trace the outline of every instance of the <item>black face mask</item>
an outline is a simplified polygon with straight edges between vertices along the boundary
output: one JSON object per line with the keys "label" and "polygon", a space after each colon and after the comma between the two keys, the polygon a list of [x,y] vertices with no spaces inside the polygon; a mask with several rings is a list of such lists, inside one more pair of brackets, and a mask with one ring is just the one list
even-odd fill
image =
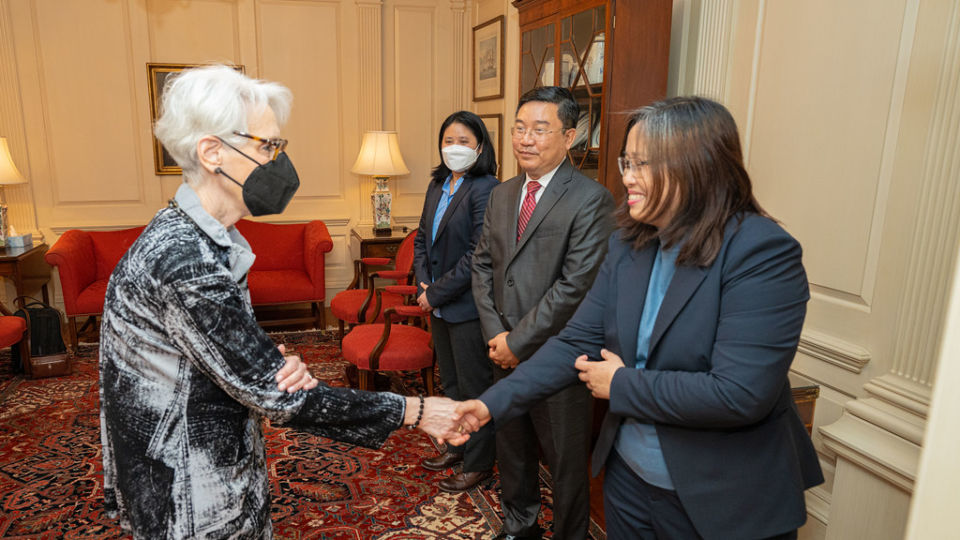
{"label": "black face mask", "polygon": [[225,172],[219,167],[215,168],[215,173],[221,174],[242,187],[242,195],[244,203],[253,216],[259,216],[282,213],[296,192],[300,184],[297,172],[285,152],[281,152],[273,161],[261,164],[251,157],[222,140],[228,146],[259,165],[249,175],[243,185]]}

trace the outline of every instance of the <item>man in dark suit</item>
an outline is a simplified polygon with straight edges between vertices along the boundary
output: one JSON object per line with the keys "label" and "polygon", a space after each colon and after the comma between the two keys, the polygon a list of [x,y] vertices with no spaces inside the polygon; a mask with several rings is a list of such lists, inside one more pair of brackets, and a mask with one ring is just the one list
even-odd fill
{"label": "man in dark suit", "polygon": [[[473,291],[496,380],[506,377],[517,364],[529,357],[550,337],[563,328],[590,287],[606,252],[607,240],[613,228],[613,197],[603,186],[579,173],[565,157],[575,137],[580,107],[567,89],[541,86],[521,96],[511,133],[514,153],[524,173],[494,188],[485,215],[482,235],[473,255]],[[498,427],[496,438],[505,525],[498,538],[540,538],[537,520],[540,508],[537,441],[551,470],[554,498],[554,538],[585,539],[589,520],[589,482],[586,464],[590,438],[591,399],[585,387],[576,383],[546,398],[526,413]]]}

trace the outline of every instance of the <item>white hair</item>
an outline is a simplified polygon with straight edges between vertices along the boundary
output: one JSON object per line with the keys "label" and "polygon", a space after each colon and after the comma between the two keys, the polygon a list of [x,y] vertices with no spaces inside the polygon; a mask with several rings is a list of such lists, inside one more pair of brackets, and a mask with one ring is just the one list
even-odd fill
{"label": "white hair", "polygon": [[184,179],[193,185],[201,179],[197,143],[202,137],[210,135],[217,136],[237,146],[243,143],[244,139],[233,134],[234,131],[247,132],[249,115],[261,113],[268,106],[272,109],[280,126],[284,125],[288,119],[293,95],[289,89],[277,83],[249,78],[231,67],[222,64],[189,69],[167,79],[161,105],[161,115],[154,128],[155,135],[183,171]]}

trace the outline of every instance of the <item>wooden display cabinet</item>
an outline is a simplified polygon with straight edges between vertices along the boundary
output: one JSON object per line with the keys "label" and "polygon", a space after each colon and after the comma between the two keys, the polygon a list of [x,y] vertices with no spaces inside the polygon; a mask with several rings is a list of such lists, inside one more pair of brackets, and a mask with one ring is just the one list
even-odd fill
{"label": "wooden display cabinet", "polygon": [[538,86],[564,86],[571,90],[582,108],[574,143],[569,153],[571,161],[585,174],[603,183],[614,193],[622,193],[616,159],[620,153],[629,111],[666,96],[672,4],[670,0],[516,0],[512,3],[519,11],[520,39],[520,95]]}

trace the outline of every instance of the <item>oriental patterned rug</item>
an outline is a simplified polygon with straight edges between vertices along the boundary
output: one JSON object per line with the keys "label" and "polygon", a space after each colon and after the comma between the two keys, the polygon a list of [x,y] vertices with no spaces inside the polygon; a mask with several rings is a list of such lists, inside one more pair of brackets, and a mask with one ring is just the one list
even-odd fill
{"label": "oriental patterned rug", "polygon": [[[492,537],[501,528],[497,476],[467,493],[449,494],[438,490],[435,483],[448,473],[428,471],[418,466],[420,459],[437,454],[436,442],[420,431],[397,430],[380,449],[371,450],[267,424],[265,428],[275,538],[300,539],[459,539]],[[117,523],[103,514],[96,345],[81,345],[71,376],[32,381],[12,372],[9,352],[0,353],[0,538],[125,538]],[[302,355],[314,375],[331,386],[345,386],[344,368],[335,337],[322,332],[294,332],[274,335],[275,340]],[[423,392],[419,378],[395,375],[390,378],[391,390],[404,394]],[[540,524],[546,528],[551,520],[549,477],[543,470],[543,493],[545,502]],[[601,540],[606,535],[593,523],[591,537]]]}

